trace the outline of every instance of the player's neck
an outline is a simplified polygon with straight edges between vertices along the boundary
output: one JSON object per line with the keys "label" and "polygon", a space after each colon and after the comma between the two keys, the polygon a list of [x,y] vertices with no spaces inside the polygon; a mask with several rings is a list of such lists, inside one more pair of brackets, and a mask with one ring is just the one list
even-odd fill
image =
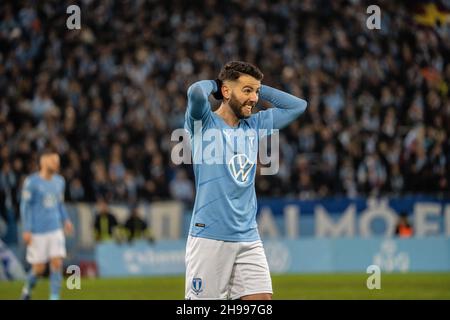
{"label": "player's neck", "polygon": [[239,123],[240,120],[235,114],[228,104],[222,102],[221,106],[214,112],[218,115],[231,127],[237,127]]}
{"label": "player's neck", "polygon": [[44,170],[41,169],[39,172],[40,177],[46,180],[51,180],[53,174],[50,171]]}

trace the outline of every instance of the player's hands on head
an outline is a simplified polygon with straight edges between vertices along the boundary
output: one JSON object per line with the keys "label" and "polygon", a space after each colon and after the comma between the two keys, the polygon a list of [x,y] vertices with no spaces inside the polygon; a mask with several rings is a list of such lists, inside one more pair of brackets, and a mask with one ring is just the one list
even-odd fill
{"label": "player's hands on head", "polygon": [[64,224],[64,231],[66,235],[72,235],[73,233],[73,226],[71,222],[67,220]]}
{"label": "player's hands on head", "polygon": [[23,240],[25,244],[26,246],[27,244],[27,246],[31,244],[31,240],[32,234],[31,232],[23,232]]}
{"label": "player's hands on head", "polygon": [[223,98],[222,91],[221,93],[222,81],[219,79],[215,79],[215,81],[217,85],[217,91],[213,93],[213,97],[218,100],[222,100]]}

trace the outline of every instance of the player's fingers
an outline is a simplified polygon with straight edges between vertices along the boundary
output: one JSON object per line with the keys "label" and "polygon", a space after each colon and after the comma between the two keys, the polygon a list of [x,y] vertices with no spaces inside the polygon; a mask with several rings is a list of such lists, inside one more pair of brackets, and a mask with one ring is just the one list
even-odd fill
{"label": "player's fingers", "polygon": [[25,242],[27,246],[31,244],[32,238],[31,234],[27,233],[29,234],[25,234],[24,237],[24,242]]}

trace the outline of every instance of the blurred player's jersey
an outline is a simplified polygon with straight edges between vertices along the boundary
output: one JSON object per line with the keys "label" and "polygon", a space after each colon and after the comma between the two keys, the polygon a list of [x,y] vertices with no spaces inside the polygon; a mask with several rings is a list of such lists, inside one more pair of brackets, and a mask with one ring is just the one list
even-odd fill
{"label": "blurred player's jersey", "polygon": [[65,182],[63,177],[56,174],[49,180],[44,179],[37,173],[28,176],[25,180],[22,191],[20,207],[23,226],[23,231],[30,231],[33,233],[47,233],[62,228],[63,221],[67,219],[67,213],[63,205],[64,198]]}
{"label": "blurred player's jersey", "polygon": [[218,115],[209,110],[203,117],[202,121],[195,122],[186,114],[185,129],[190,133],[196,189],[196,195],[190,229],[190,234],[195,237],[200,237],[226,241],[255,241],[260,239],[256,221],[257,203],[254,185],[256,170],[259,140],[263,136],[270,133],[273,128],[273,118],[271,109],[253,115],[249,118],[240,121],[238,127],[232,128]]}

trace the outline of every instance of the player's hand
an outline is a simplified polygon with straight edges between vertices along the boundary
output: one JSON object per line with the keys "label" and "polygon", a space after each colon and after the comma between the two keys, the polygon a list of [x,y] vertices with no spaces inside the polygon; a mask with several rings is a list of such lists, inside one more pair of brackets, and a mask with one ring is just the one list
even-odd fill
{"label": "player's hand", "polygon": [[71,222],[70,221],[66,221],[64,224],[64,231],[66,235],[72,235],[73,233],[73,226]]}
{"label": "player's hand", "polygon": [[32,233],[30,232],[23,232],[23,240],[26,246],[30,245],[31,243]]}
{"label": "player's hand", "polygon": [[222,85],[222,81],[219,79],[215,79],[215,81],[217,85],[217,91],[213,93],[213,97],[218,100],[222,100],[223,98],[222,92],[221,89]]}

